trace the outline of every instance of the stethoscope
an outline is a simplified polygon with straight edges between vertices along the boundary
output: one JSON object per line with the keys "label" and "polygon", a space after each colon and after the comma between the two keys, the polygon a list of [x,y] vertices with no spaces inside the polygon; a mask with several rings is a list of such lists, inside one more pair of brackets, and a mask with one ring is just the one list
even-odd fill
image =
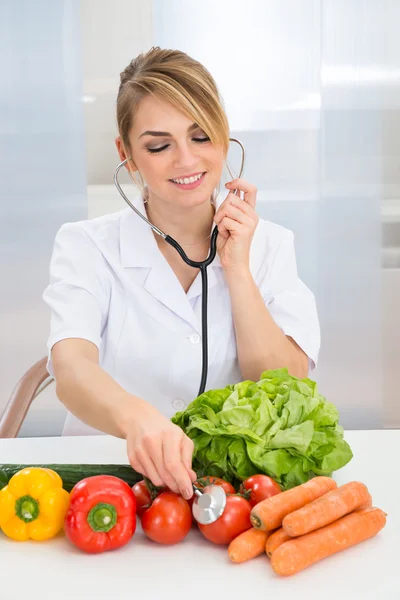
{"label": "stethoscope", "polygon": [[[151,223],[130,201],[125,194],[120,185],[118,179],[119,170],[131,159],[127,158],[118,165],[114,173],[114,182],[117,189],[121,196],[127,203],[151,228],[156,234],[160,236],[169,244],[176,249],[186,264],[195,268],[200,269],[202,282],[202,370],[200,386],[198,396],[204,392],[207,380],[208,362],[208,322],[207,317],[208,295],[208,287],[207,268],[214,260],[216,253],[216,242],[218,233],[218,229],[215,225],[211,235],[209,256],[204,260],[199,262],[192,260],[188,257],[183,249],[176,240]],[[244,148],[240,141],[230,137],[230,141],[236,142],[240,147],[242,151],[242,158],[240,170],[238,177],[241,178],[244,170],[245,154]],[[237,193],[237,189],[233,193]]]}
{"label": "stethoscope", "polygon": [[[130,159],[128,158],[121,162],[114,171],[114,183],[119,193],[127,203],[151,228],[155,233],[176,249],[187,265],[200,269],[202,282],[202,373],[198,397],[204,392],[207,380],[208,362],[208,322],[207,318],[208,296],[208,285],[207,268],[214,260],[216,253],[216,244],[218,229],[215,225],[211,235],[209,256],[201,262],[191,260],[177,241],[154,225],[132,204],[123,191],[118,180],[118,174],[120,170]],[[226,505],[226,495],[222,487],[212,484],[200,489],[193,484],[195,496],[192,507],[193,515],[198,522],[204,524],[210,524],[216,521],[223,513]],[[229,138],[239,145],[242,151],[242,157],[240,171],[238,177],[241,178],[243,173],[245,160],[245,150],[239,139]],[[237,194],[237,189],[233,193]]]}

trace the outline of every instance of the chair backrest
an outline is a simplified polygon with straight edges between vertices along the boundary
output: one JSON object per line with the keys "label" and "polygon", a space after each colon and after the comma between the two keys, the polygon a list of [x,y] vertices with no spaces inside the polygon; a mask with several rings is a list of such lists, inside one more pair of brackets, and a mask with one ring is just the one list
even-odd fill
{"label": "chair backrest", "polygon": [[0,438],[15,438],[18,434],[30,406],[35,397],[49,385],[53,380],[46,369],[47,357],[40,360],[31,367],[23,376],[19,381],[14,389],[2,415],[0,419]]}

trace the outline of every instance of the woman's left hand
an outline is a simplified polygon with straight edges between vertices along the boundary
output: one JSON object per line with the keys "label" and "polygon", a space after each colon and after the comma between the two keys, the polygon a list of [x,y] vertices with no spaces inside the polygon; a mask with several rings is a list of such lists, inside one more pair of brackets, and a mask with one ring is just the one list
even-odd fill
{"label": "woman's left hand", "polygon": [[[223,270],[227,274],[238,274],[249,271],[250,246],[259,218],[255,211],[257,188],[244,180],[238,178],[226,184],[226,188],[231,190],[216,212],[214,221],[218,227],[217,250]],[[233,192],[237,190],[245,195],[243,200]]]}

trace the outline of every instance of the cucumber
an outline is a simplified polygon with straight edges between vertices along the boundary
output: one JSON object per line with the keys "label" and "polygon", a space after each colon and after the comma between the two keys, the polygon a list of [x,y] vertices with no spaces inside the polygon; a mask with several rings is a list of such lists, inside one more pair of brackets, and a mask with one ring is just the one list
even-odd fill
{"label": "cucumber", "polygon": [[14,474],[23,469],[29,467],[40,467],[52,469],[59,474],[63,482],[63,487],[66,491],[70,492],[76,483],[85,478],[96,475],[113,475],[123,480],[131,487],[136,483],[143,479],[143,475],[136,472],[130,465],[106,464],[0,464],[0,489],[7,485],[10,479]]}

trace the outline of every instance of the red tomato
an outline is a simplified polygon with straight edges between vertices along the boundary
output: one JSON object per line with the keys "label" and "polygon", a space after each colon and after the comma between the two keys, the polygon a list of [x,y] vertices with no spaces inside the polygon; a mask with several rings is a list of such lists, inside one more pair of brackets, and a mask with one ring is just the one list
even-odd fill
{"label": "red tomato", "polygon": [[192,514],[188,502],[181,496],[172,492],[163,492],[155,499],[150,507],[144,511],[141,521],[143,532],[152,540],[161,544],[174,544],[183,540],[188,534],[191,529],[192,523]]}
{"label": "red tomato", "polygon": [[198,524],[198,526],[205,538],[216,544],[223,544],[227,545],[240,534],[252,527],[250,519],[251,505],[246,499],[238,495],[232,495],[227,497],[227,503],[224,512],[218,520],[213,523],[208,525]]}
{"label": "red tomato", "polygon": [[[147,507],[151,505],[151,496],[145,481],[143,480],[134,485],[132,488],[134,494],[136,498],[136,513],[140,519]],[[167,487],[161,487],[159,493],[159,494],[167,490]]]}
{"label": "red tomato", "polygon": [[[208,477],[203,477],[198,479],[195,483],[196,486],[201,489],[207,485],[217,485],[221,486],[224,490],[226,494],[236,494],[234,487],[230,483],[223,479],[218,477],[210,476],[206,476]],[[190,507],[192,507],[195,496],[194,493],[191,498],[187,501]]]}
{"label": "red tomato", "polygon": [[[223,479],[218,477],[212,476],[203,477],[198,479],[194,484],[201,489],[207,485],[217,485],[221,486],[224,490],[226,494],[236,494],[234,487],[230,483]],[[194,493],[191,498],[187,501],[189,504],[191,511],[195,495]],[[193,524],[197,524],[197,521],[193,518]]]}
{"label": "red tomato", "polygon": [[243,482],[240,487],[240,492],[242,493],[246,490],[251,490],[251,495],[249,501],[252,507],[271,496],[281,493],[282,491],[278,483],[269,476],[262,474],[258,474],[250,477]]}
{"label": "red tomato", "polygon": [[200,478],[194,483],[200,488],[204,487],[207,485],[216,485],[221,486],[224,490],[226,494],[235,494],[236,492],[233,486],[227,481],[221,478],[213,476],[209,476]]}
{"label": "red tomato", "polygon": [[136,498],[136,512],[140,519],[143,513],[146,508],[146,506],[151,504],[150,493],[148,489],[144,480],[135,484],[132,488],[134,494]]}

